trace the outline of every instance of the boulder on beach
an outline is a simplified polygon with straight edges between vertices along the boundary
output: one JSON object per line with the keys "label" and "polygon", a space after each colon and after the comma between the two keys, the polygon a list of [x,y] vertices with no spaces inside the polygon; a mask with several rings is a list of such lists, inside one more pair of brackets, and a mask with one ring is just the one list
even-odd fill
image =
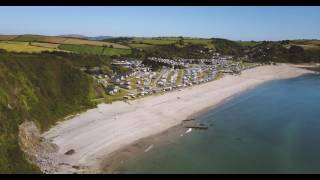
{"label": "boulder on beach", "polygon": [[71,149],[64,154],[66,155],[71,155],[75,153],[75,150],[73,149]]}

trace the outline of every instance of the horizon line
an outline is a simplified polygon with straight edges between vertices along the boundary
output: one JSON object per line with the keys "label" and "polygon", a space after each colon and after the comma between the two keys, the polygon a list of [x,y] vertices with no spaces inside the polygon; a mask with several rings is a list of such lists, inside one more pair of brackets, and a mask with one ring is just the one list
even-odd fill
{"label": "horizon line", "polygon": [[[6,34],[0,33],[0,36],[4,35],[10,35],[14,36],[14,35],[18,36],[25,35],[30,35],[47,36],[58,37],[65,36],[69,36],[76,35],[90,38],[95,37],[104,36],[108,36],[114,38],[164,38],[169,37],[167,38],[178,37],[189,38],[208,39],[224,39],[234,41],[251,41],[255,42],[264,41],[276,41],[295,40],[320,40],[320,39],[314,38],[309,39],[307,38],[286,39],[270,40],[266,39],[262,40],[248,40],[234,39],[222,37],[216,36],[218,37],[208,37],[192,36],[174,35],[156,36],[121,36],[105,35],[101,35],[91,36],[80,34],[72,34],[74,33],[68,34],[53,35],[41,34],[35,34],[31,33],[21,34]],[[69,37],[72,38],[78,38],[76,37]],[[99,40],[98,40],[96,41],[101,41]]]}

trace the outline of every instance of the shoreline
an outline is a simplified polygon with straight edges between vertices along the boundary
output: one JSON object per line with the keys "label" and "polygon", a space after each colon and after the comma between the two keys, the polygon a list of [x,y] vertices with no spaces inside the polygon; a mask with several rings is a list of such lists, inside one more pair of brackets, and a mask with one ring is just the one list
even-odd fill
{"label": "shoreline", "polygon": [[[101,173],[110,174],[118,174],[118,171],[122,164],[127,160],[138,157],[143,155],[148,148],[152,146],[151,151],[156,148],[160,148],[167,145],[174,143],[179,139],[189,135],[188,129],[182,126],[182,119],[181,123],[159,133],[154,135],[148,136],[144,138],[138,140],[122,148],[111,153],[106,155],[100,163],[100,169]],[[228,102],[239,96],[247,91],[256,87],[252,87],[244,91],[238,93],[228,98],[223,100],[217,104],[211,107],[206,108],[187,117],[186,119],[193,119],[196,121],[199,116]],[[192,131],[196,130],[192,128]]]}
{"label": "shoreline", "polygon": [[[135,156],[139,154],[143,154],[146,149],[152,150],[154,144],[169,143],[186,131],[186,129],[180,126],[182,121],[190,117],[195,117],[202,113],[214,108],[240,94],[265,82],[273,80],[292,78],[308,73],[312,73],[313,71],[301,68],[297,65],[287,64],[281,64],[274,66],[261,66],[243,71],[242,75],[236,76],[228,75],[218,80],[184,89],[182,91],[170,92],[160,96],[152,96],[132,101],[128,104],[124,102],[115,102],[111,104],[100,104],[97,108],[89,110],[66,121],[60,122],[42,135],[43,137],[60,148],[55,154],[53,166],[57,169],[53,173],[113,173],[121,163],[122,158]],[[72,149],[76,152],[71,155],[65,155],[65,152]],[[164,137],[170,137],[168,141],[164,141]]]}
{"label": "shoreline", "polygon": [[[130,160],[134,158],[141,156],[146,153],[148,153],[144,150],[152,146],[151,152],[155,148],[160,148],[164,146],[169,145],[173,143],[177,140],[191,134],[187,134],[188,128],[183,127],[182,122],[175,126],[169,128],[157,134],[146,137],[138,140],[129,145],[122,148],[109,154],[104,158],[100,164],[101,173],[110,174],[118,174],[118,171],[121,166],[126,160]],[[230,101],[255,88],[262,84],[257,84],[257,85],[248,88],[248,89],[239,92],[227,98],[216,104],[211,107],[206,108],[187,117],[186,119],[193,119],[197,122],[198,117]],[[192,131],[196,131],[193,128]]]}

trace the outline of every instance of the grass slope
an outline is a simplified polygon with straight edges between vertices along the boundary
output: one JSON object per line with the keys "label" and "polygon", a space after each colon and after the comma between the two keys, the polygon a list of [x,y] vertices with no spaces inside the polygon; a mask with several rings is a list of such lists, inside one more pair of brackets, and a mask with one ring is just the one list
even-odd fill
{"label": "grass slope", "polygon": [[[165,37],[161,38],[137,38],[131,39],[128,43],[129,46],[133,47],[144,48],[146,44],[147,45],[164,45],[179,44],[179,42],[180,38],[176,37]],[[214,49],[214,45],[210,39],[194,38],[183,38],[185,45],[201,45],[205,47],[210,49]]]}
{"label": "grass slope", "polygon": [[144,44],[135,43],[132,43],[128,45],[133,48],[148,49],[149,47],[149,49],[154,47],[154,45]]}
{"label": "grass slope", "polygon": [[110,48],[104,48],[102,55],[103,53],[103,55],[114,56],[127,55],[131,54],[131,50],[130,49],[126,49]]}
{"label": "grass slope", "polygon": [[69,38],[60,37],[48,36],[47,37],[43,37],[37,40],[39,42],[50,43],[57,44],[61,44]]}
{"label": "grass slope", "polygon": [[25,44],[7,43],[0,42],[0,49],[3,49],[10,52],[20,52],[35,53],[39,53],[45,51],[60,51],[52,48],[34,46]]}
{"label": "grass slope", "polygon": [[45,37],[41,35],[20,35],[13,39],[15,41],[20,41],[24,42],[37,41],[39,39]]}
{"label": "grass slope", "polygon": [[31,45],[34,46],[40,47],[51,48],[58,48],[59,44],[49,43],[35,42],[31,42]]}
{"label": "grass slope", "polygon": [[68,38],[68,39],[62,42],[61,44],[67,44],[80,45],[84,45],[101,46],[113,46],[115,48],[126,49],[130,49],[129,47],[122,45],[114,43],[98,41],[88,40],[78,39]]}
{"label": "grass slope", "polygon": [[0,35],[0,41],[7,41],[12,40],[18,36],[16,35]]}
{"label": "grass slope", "polygon": [[130,49],[130,47],[115,43],[99,41],[82,39],[66,37],[54,36],[33,35],[26,35],[12,36],[8,36],[2,35],[1,37],[0,35],[0,40],[7,40],[23,42],[41,42],[45,43],[62,44],[84,45],[101,46],[112,46],[115,48],[126,49]]}
{"label": "grass slope", "polygon": [[118,56],[123,55],[127,55],[131,53],[131,51],[132,50],[128,49],[108,48],[100,46],[82,45],[71,45],[63,44],[59,46],[59,49],[70,51],[82,54],[88,54],[99,55]]}
{"label": "grass slope", "polygon": [[92,79],[79,70],[73,67],[72,62],[60,56],[37,54],[16,54],[0,52],[0,121],[0,173],[34,173],[40,171],[35,166],[28,164],[18,145],[18,125],[25,120],[31,120],[36,122],[42,130],[46,130],[57,121],[61,118],[69,114],[80,111],[95,105],[90,101],[93,95],[92,84]]}

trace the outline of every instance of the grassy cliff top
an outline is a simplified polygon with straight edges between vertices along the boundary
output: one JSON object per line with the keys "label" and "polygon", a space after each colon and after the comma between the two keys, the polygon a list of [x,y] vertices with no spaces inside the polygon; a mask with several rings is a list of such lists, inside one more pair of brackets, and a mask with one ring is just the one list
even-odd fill
{"label": "grassy cliff top", "polygon": [[0,173],[30,173],[41,172],[36,167],[28,163],[25,156],[20,149],[18,143],[18,127],[24,120],[33,121],[38,125],[41,130],[45,130],[67,115],[93,107],[96,104],[91,101],[94,97],[93,82],[92,78],[79,70],[76,66],[83,64],[81,58],[78,63],[77,57],[64,57],[60,55],[50,54],[23,54],[9,53],[0,51],[0,131]]}

